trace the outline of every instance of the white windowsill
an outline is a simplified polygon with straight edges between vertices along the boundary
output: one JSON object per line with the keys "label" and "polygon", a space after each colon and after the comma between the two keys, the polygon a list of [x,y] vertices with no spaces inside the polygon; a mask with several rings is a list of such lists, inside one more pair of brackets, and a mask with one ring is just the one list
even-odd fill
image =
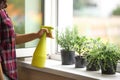
{"label": "white windowsill", "polygon": [[115,75],[104,75],[100,73],[102,72],[98,71],[86,71],[86,68],[75,68],[74,65],[61,65],[61,61],[51,60],[52,59],[47,59],[46,66],[47,67],[40,69],[42,68],[38,68],[31,66],[31,59],[26,60],[28,59],[25,60],[27,61],[22,61],[18,62],[22,65],[20,66],[24,66],[24,67],[40,71],[48,72],[49,73],[56,74],[61,76],[68,77],[73,79],[78,80],[81,78],[84,80],[92,79],[95,80],[99,80],[97,79],[102,80],[119,80],[120,78],[120,73],[116,73]]}
{"label": "white windowsill", "polygon": [[22,57],[28,57],[33,56],[33,55],[35,48],[18,48],[20,49],[16,49],[16,56],[17,58]]}
{"label": "white windowsill", "polygon": [[[23,57],[32,57],[34,52],[35,48],[19,48],[21,49],[16,49],[16,54],[17,58]],[[61,58],[60,55],[56,54],[52,54],[49,56],[48,57],[54,60],[59,60],[60,62]],[[119,72],[120,74],[120,63],[118,63],[117,68],[117,72]],[[25,59],[28,60],[27,58]]]}

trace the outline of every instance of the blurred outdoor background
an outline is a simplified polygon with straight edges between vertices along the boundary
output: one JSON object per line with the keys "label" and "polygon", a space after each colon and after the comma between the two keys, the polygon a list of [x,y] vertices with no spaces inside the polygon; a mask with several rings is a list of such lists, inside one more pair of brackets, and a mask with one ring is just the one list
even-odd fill
{"label": "blurred outdoor background", "polygon": [[[41,1],[43,0],[8,0],[8,4],[7,11],[13,22],[14,28],[16,33],[25,34],[25,33],[38,32],[36,31],[40,30],[40,26],[42,23],[42,18],[43,20],[42,15],[43,13],[41,9]],[[36,46],[36,45],[38,41],[39,40],[34,40],[34,41],[23,44],[18,45],[16,46],[17,48],[32,47]]]}
{"label": "blurred outdoor background", "polygon": [[91,37],[100,37],[105,41],[109,41],[116,44],[120,45],[120,0],[73,0],[73,21],[74,25],[78,27],[79,29],[80,34],[85,35]]}
{"label": "blurred outdoor background", "polygon": [[[78,27],[79,31],[79,32],[81,35],[85,35],[89,37],[100,37],[105,41],[109,41],[114,43],[118,45],[120,45],[120,0],[73,0],[73,25]],[[43,0],[8,0],[8,6],[7,10],[12,20],[13,20],[14,26],[16,33],[22,33],[20,34],[34,32],[39,30],[41,23],[42,25],[43,19],[42,14],[43,16],[41,1]],[[17,45],[18,48],[25,47],[31,47],[36,46],[37,42],[38,41],[34,41],[32,42],[20,45]]]}

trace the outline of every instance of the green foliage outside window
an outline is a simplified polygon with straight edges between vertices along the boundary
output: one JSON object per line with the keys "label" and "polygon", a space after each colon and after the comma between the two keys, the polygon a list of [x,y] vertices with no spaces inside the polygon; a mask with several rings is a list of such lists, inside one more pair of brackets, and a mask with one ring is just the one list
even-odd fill
{"label": "green foliage outside window", "polygon": [[120,7],[117,7],[112,13],[112,15],[120,15]]}

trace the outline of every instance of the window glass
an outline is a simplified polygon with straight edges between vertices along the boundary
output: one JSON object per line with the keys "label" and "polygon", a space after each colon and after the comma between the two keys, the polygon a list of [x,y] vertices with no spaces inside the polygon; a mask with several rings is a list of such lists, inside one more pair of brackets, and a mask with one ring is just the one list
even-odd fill
{"label": "window glass", "polygon": [[[8,6],[7,11],[13,22],[15,31],[17,33],[24,34],[38,31],[40,29],[40,25],[43,24],[43,13],[44,15],[43,10],[45,8],[41,7],[44,5],[43,2],[45,0],[8,0]],[[36,45],[38,41],[39,40],[35,40],[24,44],[18,45],[17,44],[17,48],[21,48],[30,47],[36,46]]]}
{"label": "window glass", "polygon": [[100,37],[105,41],[109,41],[120,45],[120,1],[118,0],[73,0],[73,24],[77,26],[79,30],[79,32],[80,34],[85,35],[91,37]]}

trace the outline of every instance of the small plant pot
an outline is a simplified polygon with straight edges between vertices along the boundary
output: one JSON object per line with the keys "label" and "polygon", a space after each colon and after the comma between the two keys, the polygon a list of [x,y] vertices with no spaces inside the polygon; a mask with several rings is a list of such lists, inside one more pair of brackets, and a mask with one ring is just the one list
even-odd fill
{"label": "small plant pot", "polygon": [[86,68],[87,71],[96,71],[100,70],[100,64],[99,60],[95,57],[96,58],[92,57],[88,56],[90,57],[87,57],[87,61]]}
{"label": "small plant pot", "polygon": [[100,64],[99,60],[95,57],[95,58],[90,56],[88,57],[87,58],[86,70],[89,71],[96,71],[100,70]]}
{"label": "small plant pot", "polygon": [[80,56],[76,56],[75,59],[75,68],[84,68],[86,65],[86,61],[84,57]]}
{"label": "small plant pot", "polygon": [[75,51],[71,51],[61,50],[61,53],[62,65],[70,65],[75,63]]}
{"label": "small plant pot", "polygon": [[105,70],[101,68],[102,74],[115,74],[116,72],[115,68],[113,71],[110,67],[108,68],[105,69]]}
{"label": "small plant pot", "polygon": [[[116,72],[117,64],[110,64],[109,62],[109,66],[104,66],[104,63],[101,62],[101,72],[102,74],[106,74],[110,75],[111,74],[115,74]],[[107,65],[108,65],[108,64],[107,63]]]}
{"label": "small plant pot", "polygon": [[87,64],[86,66],[86,70],[89,71],[96,71],[100,70],[100,66],[98,65],[93,65],[95,64],[91,65]]}

